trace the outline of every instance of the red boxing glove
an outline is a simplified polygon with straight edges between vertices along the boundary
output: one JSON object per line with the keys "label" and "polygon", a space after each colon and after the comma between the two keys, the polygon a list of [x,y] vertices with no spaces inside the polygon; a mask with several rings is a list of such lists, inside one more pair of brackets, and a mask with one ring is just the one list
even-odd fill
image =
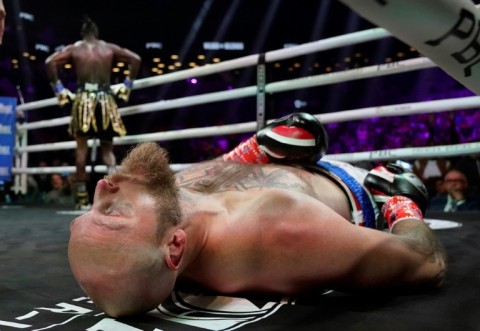
{"label": "red boxing glove", "polygon": [[325,129],[316,117],[308,113],[293,113],[274,121],[262,129],[257,132],[257,141],[261,148],[272,162],[281,163],[286,163],[315,164],[324,156],[328,147],[328,137]]}
{"label": "red boxing glove", "polygon": [[271,162],[288,164],[292,163],[307,164],[315,164],[325,154],[328,144],[328,136],[323,126],[314,116],[307,113],[294,113],[276,120],[257,132],[257,134],[238,146],[233,150],[223,156],[224,161],[233,161],[245,163],[267,163]]}
{"label": "red boxing glove", "polygon": [[403,220],[410,219],[416,219],[419,221],[424,221],[424,219],[421,210],[415,202],[409,198],[404,196],[393,196],[386,201],[383,205],[381,210],[391,232],[394,225],[399,222]]}

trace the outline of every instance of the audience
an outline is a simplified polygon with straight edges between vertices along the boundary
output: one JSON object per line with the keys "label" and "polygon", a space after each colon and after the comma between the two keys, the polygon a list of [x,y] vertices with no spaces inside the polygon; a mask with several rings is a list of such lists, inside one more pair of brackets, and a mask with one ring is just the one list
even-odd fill
{"label": "audience", "polygon": [[415,160],[413,164],[412,171],[422,180],[426,187],[428,191],[430,197],[436,196],[438,192],[443,190],[440,188],[443,184],[443,179],[447,172],[451,167],[451,160],[444,158],[433,158],[431,159],[419,159]]}
{"label": "audience", "polygon": [[462,172],[456,169],[450,169],[444,177],[443,184],[444,194],[438,194],[430,199],[427,210],[448,212],[465,211],[480,211],[480,201],[477,194],[472,194],[469,190],[469,184],[466,175]]}
{"label": "audience", "polygon": [[[38,189],[40,193],[46,193],[52,189],[50,177],[50,175],[46,173],[41,173],[33,175],[33,179],[34,179],[37,185]],[[42,160],[38,163],[37,167],[40,168],[45,168],[49,167],[48,161]]]}
{"label": "audience", "polygon": [[472,192],[480,196],[480,153],[476,153],[474,154],[466,155],[459,158],[455,161],[454,166],[457,169],[462,171],[466,176],[469,183],[469,187]]}
{"label": "audience", "polygon": [[432,178],[442,177],[443,178],[452,165],[449,159],[443,158],[437,158],[433,159],[419,159],[414,162],[412,171],[424,182],[428,181]]}
{"label": "audience", "polygon": [[62,205],[74,205],[74,197],[70,186],[67,178],[64,177],[60,174],[56,173],[51,175],[51,181],[52,189],[46,194],[45,199],[45,203],[48,203]]}

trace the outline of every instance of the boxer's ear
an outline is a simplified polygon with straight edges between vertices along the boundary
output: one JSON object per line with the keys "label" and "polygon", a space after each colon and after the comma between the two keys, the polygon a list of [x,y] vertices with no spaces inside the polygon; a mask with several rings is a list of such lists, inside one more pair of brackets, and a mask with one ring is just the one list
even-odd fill
{"label": "boxer's ear", "polygon": [[186,241],[186,233],[181,229],[177,229],[171,236],[168,245],[168,250],[165,256],[165,261],[168,267],[173,270],[178,270],[182,260],[185,249]]}

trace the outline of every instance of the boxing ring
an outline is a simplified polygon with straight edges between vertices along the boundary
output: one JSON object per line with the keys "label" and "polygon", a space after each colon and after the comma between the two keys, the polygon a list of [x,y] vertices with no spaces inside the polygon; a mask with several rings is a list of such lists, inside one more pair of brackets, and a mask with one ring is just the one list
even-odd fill
{"label": "boxing ring", "polygon": [[[0,330],[267,330],[407,330],[479,330],[480,318],[477,312],[480,308],[480,268],[477,262],[480,258],[480,244],[477,237],[480,232],[479,212],[450,213],[430,212],[426,215],[447,251],[449,268],[445,286],[440,290],[418,293],[405,293],[394,296],[368,293],[353,295],[328,291],[313,292],[300,297],[282,297],[260,296],[233,297],[221,296],[192,289],[179,289],[173,292],[169,300],[152,312],[129,319],[112,319],[102,313],[84,294],[71,274],[66,256],[70,222],[79,212],[65,208],[39,206],[7,205],[0,207],[0,218],[4,229],[1,233],[0,256],[2,271],[0,278]],[[250,97],[257,98],[256,121],[198,128],[146,133],[115,138],[114,145],[131,145],[146,141],[160,142],[247,133],[252,133],[268,121],[265,115],[265,95],[283,92],[432,68],[437,66],[430,58],[424,57],[283,81],[265,82],[265,64],[308,54],[391,37],[391,33],[382,28],[374,28],[292,47],[244,57],[219,63],[135,81],[134,89],[141,89],[241,68],[256,67],[258,83],[254,86],[129,106],[119,110],[128,123],[128,116],[163,111],[174,111],[178,108]],[[49,167],[28,167],[28,154],[75,149],[75,142],[71,140],[45,144],[28,144],[28,131],[53,128],[65,130],[70,120],[68,116],[51,120],[18,123],[13,191],[25,193],[27,188],[27,176],[35,174],[75,172],[75,166]],[[480,108],[480,96],[465,97],[388,105],[374,105],[366,108],[342,110],[332,113],[313,114],[323,123],[338,123],[376,117],[392,117]],[[326,159],[354,162],[366,161],[407,160],[458,156],[480,152],[480,141],[471,143],[327,154]],[[18,105],[18,110],[25,113],[57,106],[55,98]],[[107,168],[98,165],[88,171],[105,172]],[[180,170],[189,164],[172,164],[173,170]],[[98,144],[95,140],[89,140],[89,146],[93,148]],[[453,225],[442,227],[444,221]]]}

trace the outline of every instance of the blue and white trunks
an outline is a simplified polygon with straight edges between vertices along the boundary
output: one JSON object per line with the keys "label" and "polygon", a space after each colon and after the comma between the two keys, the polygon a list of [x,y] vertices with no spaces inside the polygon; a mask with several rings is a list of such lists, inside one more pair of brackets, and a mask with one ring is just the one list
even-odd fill
{"label": "blue and white trunks", "polygon": [[368,172],[366,169],[356,167],[348,163],[337,161],[331,161],[319,160],[317,164],[321,171],[321,173],[328,177],[341,187],[346,194],[351,204],[352,222],[358,225],[373,228],[377,228],[376,220],[379,213],[378,207],[374,201],[372,195],[367,191],[363,185],[364,180]]}

